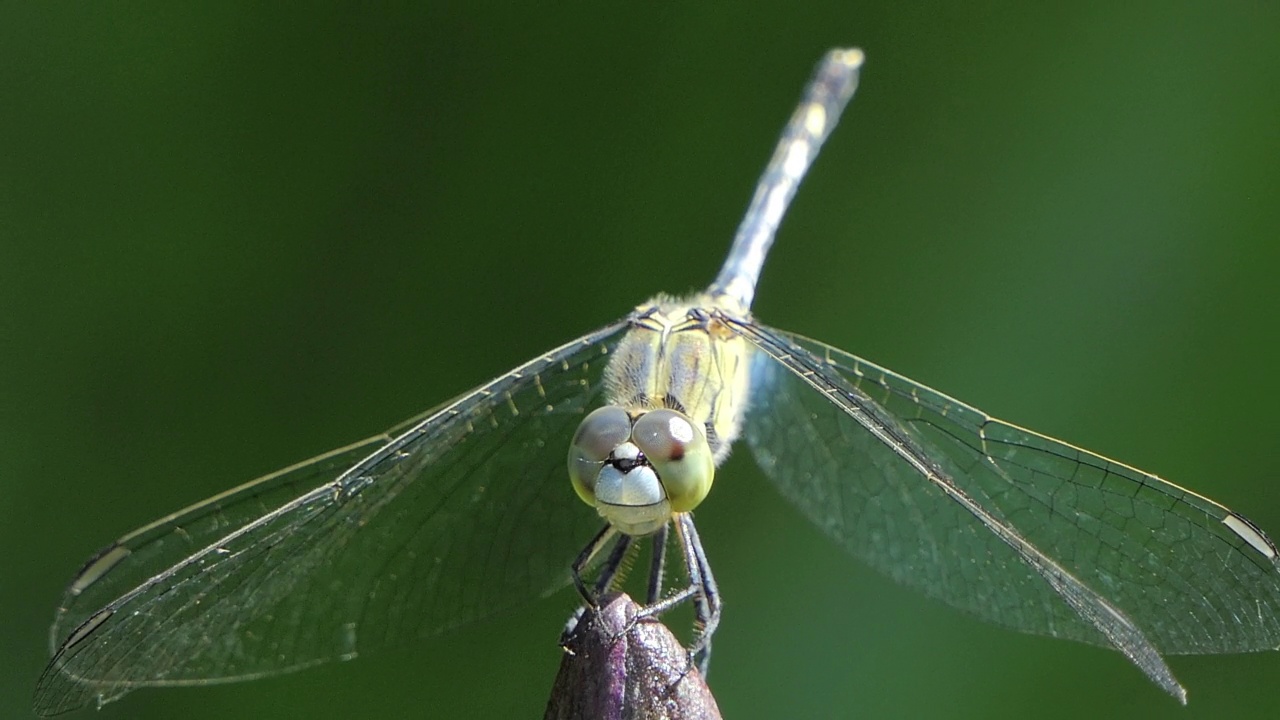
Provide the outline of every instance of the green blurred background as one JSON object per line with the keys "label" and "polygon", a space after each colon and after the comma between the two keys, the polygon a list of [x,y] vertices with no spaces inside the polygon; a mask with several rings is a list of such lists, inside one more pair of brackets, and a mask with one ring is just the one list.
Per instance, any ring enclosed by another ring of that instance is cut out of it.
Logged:
{"label": "green blurred background", "polygon": [[[1280,13],[1274,3],[748,3],[627,10],[316,6],[291,11],[223,1],[203,7],[29,4],[0,11],[0,651],[0,717],[28,717],[30,692],[47,655],[45,631],[66,580],[93,551],[128,529],[246,479],[379,430],[624,312],[653,292],[694,290],[711,279],[769,152],[813,64],[829,45],[860,45],[869,54],[861,90],[792,208],[762,282],[756,312],[768,322],[834,343],[1007,418],[1151,470],[1237,508],[1280,532],[1280,478],[1276,474],[1280,241]],[[727,602],[711,679],[726,717],[1275,717],[1280,654],[1172,659],[1192,703],[1184,712],[1116,653],[993,629],[897,586],[847,558],[785,506],[741,451],[724,470],[698,521]],[[574,597],[568,593],[440,638],[278,679],[210,688],[136,692],[93,718],[539,717],[560,656],[554,640]]]}

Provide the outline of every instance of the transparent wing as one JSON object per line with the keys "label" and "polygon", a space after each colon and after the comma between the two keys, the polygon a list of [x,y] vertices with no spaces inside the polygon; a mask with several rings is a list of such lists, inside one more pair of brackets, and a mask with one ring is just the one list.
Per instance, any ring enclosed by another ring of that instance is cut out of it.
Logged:
{"label": "transparent wing", "polygon": [[229,681],[282,673],[450,628],[566,585],[573,557],[598,529],[600,519],[571,493],[563,463],[573,431],[600,394],[604,362],[625,321],[560,347],[388,433],[294,466],[213,498],[129,534],[91,560],[70,585],[52,631],[55,653],[36,690],[36,711],[49,715],[115,699],[136,687]]}
{"label": "transparent wing", "polygon": [[[752,400],[744,431],[761,466],[788,498],[847,550],[899,581],[989,621],[1022,631],[1118,647],[1162,685],[1157,657],[1134,657],[1128,650],[1181,654],[1259,651],[1280,647],[1280,581],[1274,544],[1249,521],[1218,504],[1154,476],[994,418],[906,378],[817,341],[763,327],[740,323],[736,328],[756,345]],[[901,453],[889,447],[878,433],[902,439]],[[918,465],[905,461],[903,455],[920,455]],[[1036,551],[1029,556],[1018,539]]]}

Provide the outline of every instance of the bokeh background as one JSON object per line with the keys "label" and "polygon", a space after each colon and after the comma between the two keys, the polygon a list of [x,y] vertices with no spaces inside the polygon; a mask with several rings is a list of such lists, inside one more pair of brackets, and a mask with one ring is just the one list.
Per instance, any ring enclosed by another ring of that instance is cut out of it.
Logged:
{"label": "bokeh background", "polygon": [[[222,1],[200,7],[25,4],[0,10],[0,589],[0,717],[28,717],[30,692],[47,655],[46,628],[65,581],[93,551],[128,529],[251,477],[382,429],[624,312],[653,292],[698,289],[712,277],[768,154],[815,61],[829,45],[860,45],[869,55],[859,95],[791,208],[755,306],[765,321],[834,343],[1004,417],[1151,470],[1222,501],[1280,532],[1276,363],[1280,325],[1280,9],[1267,2],[748,3],[608,10],[401,4],[391,8],[313,4],[293,10]],[[723,471],[698,520],[727,602],[711,680],[727,718],[840,717],[1275,717],[1280,654],[1172,659],[1192,703],[1184,711],[1114,652],[995,630],[899,587],[845,557],[781,501],[742,451]],[[539,717],[560,656],[554,640],[574,597],[569,592],[459,632],[288,677],[222,687],[137,692],[93,718]]]}

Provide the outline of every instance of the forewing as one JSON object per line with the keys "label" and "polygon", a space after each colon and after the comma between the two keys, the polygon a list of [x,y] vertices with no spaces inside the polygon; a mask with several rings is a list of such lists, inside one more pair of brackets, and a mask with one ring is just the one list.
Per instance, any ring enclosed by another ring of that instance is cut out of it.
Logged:
{"label": "forewing", "polygon": [[448,629],[566,585],[572,559],[598,528],[599,518],[572,494],[564,465],[566,449],[580,419],[598,400],[606,357],[625,321],[562,346],[392,431],[249,483],[131,533],[95,557],[71,584],[53,629],[55,653],[36,690],[36,710],[48,715],[115,699],[137,687],[231,681],[281,673]]}
{"label": "forewing", "polygon": [[[1225,653],[1273,649],[1280,644],[1280,583],[1275,546],[1258,528],[1223,506],[1149,474],[996,419],[915,382],[822,343],[769,328],[741,326],[759,349],[745,436],[766,474],[818,525],[846,549],[896,579],[986,620],[1022,631],[1115,646],[1117,639],[1099,630],[1099,617],[1082,618],[1079,603],[1093,594],[1103,602],[1101,623],[1115,622],[1109,607],[1119,610],[1154,647],[1165,653]],[[969,509],[903,462],[850,413],[864,410],[872,422],[899,429],[966,496],[1082,584],[1085,595],[1073,599]]]}

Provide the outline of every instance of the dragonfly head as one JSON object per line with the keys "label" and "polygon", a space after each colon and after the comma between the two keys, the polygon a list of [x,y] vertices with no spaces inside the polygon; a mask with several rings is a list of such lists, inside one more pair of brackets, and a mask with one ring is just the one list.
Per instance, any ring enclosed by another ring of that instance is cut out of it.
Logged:
{"label": "dragonfly head", "polygon": [[714,477],[714,457],[703,430],[682,413],[669,409],[657,409],[633,415],[619,406],[605,406],[597,409],[584,418],[573,438],[568,457],[570,479],[578,496],[621,532],[635,536],[648,535],[666,524],[673,513],[691,511],[707,495]]}

